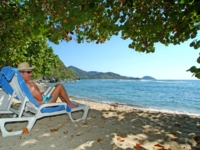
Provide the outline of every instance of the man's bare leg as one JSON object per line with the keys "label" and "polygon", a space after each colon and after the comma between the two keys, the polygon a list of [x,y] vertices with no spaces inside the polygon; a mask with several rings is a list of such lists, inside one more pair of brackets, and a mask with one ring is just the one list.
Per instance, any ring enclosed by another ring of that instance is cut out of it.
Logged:
{"label": "man's bare leg", "polygon": [[[78,104],[75,104],[70,101],[71,104],[66,103],[71,107],[69,108],[74,108],[78,107]],[[60,96],[58,97],[64,102],[65,102],[64,98]]]}
{"label": "man's bare leg", "polygon": [[52,97],[49,102],[50,103],[56,102],[57,98],[60,97],[62,101],[67,103],[71,108],[75,108],[79,106],[74,104],[69,100],[69,99],[68,95],[64,88],[62,84],[60,84],[56,85],[56,86],[51,95],[52,95]]}

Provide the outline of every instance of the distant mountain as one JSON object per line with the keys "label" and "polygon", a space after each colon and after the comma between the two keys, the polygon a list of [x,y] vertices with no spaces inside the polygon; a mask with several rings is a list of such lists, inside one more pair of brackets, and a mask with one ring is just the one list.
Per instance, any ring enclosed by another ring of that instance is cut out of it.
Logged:
{"label": "distant mountain", "polygon": [[150,76],[145,76],[140,79],[144,80],[156,80],[156,79]]}
{"label": "distant mountain", "polygon": [[93,71],[89,71],[88,73],[91,75],[95,75],[101,72]]}
{"label": "distant mountain", "polygon": [[92,75],[87,72],[72,66],[69,66],[68,69],[69,69],[75,73],[78,77],[83,79],[87,79],[91,78]]}
{"label": "distant mountain", "polygon": [[87,72],[73,66],[69,66],[68,69],[72,70],[80,79],[122,79],[137,80],[142,80],[140,79],[147,80],[154,80],[155,78],[149,76],[145,76],[142,78],[130,77],[122,76],[118,74],[110,72],[102,73],[104,72],[91,71]]}

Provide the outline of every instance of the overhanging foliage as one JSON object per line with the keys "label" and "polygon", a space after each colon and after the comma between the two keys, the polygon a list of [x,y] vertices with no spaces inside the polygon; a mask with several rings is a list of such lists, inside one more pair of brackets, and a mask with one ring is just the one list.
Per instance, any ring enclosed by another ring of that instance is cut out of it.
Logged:
{"label": "overhanging foliage", "polygon": [[[196,38],[197,32],[200,28],[200,0],[118,0],[68,0],[58,0],[60,1],[52,0],[4,0],[0,2],[0,52],[3,53],[8,51],[12,51],[16,49],[21,49],[29,42],[33,40],[38,40],[39,37],[44,37],[58,45],[60,39],[61,40],[71,41],[73,37],[79,43],[87,41],[87,42],[96,41],[96,43],[103,43],[113,35],[121,34],[122,40],[131,39],[132,41],[129,45],[129,47],[135,49],[136,51],[149,53],[155,51],[154,44],[158,42],[167,45],[171,43],[176,45],[188,40],[189,39],[194,39],[190,46],[199,49],[200,45],[200,40]],[[6,59],[10,57],[7,56],[1,59]]]}

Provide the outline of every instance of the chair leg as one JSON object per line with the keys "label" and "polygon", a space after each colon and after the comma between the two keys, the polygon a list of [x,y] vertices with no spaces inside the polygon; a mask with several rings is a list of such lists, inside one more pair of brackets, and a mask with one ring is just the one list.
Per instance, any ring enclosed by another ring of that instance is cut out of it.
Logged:
{"label": "chair leg", "polygon": [[84,111],[84,113],[82,117],[82,119],[84,122],[88,114],[88,112],[90,108],[89,106],[85,106]]}
{"label": "chair leg", "polygon": [[30,131],[32,128],[35,122],[35,117],[31,117],[27,118],[6,118],[0,119],[0,127],[2,134],[3,137],[11,136],[16,135],[22,134],[23,130],[23,129],[21,130],[8,132],[5,128],[5,123],[10,122],[19,122],[28,121],[28,123],[27,128],[29,132],[30,132]]}
{"label": "chair leg", "polygon": [[[71,112],[69,113],[68,114],[70,118],[73,123],[76,122],[83,120],[82,121],[84,122],[87,116],[88,112],[90,108],[90,107],[86,105],[82,110],[84,111],[83,114],[83,116],[81,118],[74,120],[71,115]],[[73,111],[72,110],[72,112],[73,112]]]}

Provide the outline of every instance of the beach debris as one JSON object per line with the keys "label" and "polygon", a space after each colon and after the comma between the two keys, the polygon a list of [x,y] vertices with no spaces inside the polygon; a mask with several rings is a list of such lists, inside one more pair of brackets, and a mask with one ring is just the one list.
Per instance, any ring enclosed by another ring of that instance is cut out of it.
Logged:
{"label": "beach debris", "polygon": [[175,131],[171,131],[171,135],[172,134],[176,136],[176,132]]}
{"label": "beach debris", "polygon": [[173,124],[176,126],[182,128],[180,124],[176,122],[176,123]]}
{"label": "beach debris", "polygon": [[164,146],[163,146],[160,144],[155,144],[153,148],[153,150],[164,150]]}
{"label": "beach debris", "polygon": [[100,116],[102,117],[100,118],[105,120],[107,118],[104,116]]}
{"label": "beach debris", "polygon": [[65,134],[66,134],[69,132],[67,131],[62,132]]}
{"label": "beach debris", "polygon": [[171,150],[171,148],[165,148],[163,145],[159,144],[155,144],[153,148],[153,150]]}
{"label": "beach debris", "polygon": [[136,143],[135,148],[139,149],[143,147],[139,144],[137,143]]}
{"label": "beach debris", "polygon": [[121,142],[124,142],[124,139],[122,137],[118,136],[117,135],[117,140]]}
{"label": "beach debris", "polygon": [[79,132],[75,135],[78,136],[82,135],[81,134],[81,132]]}
{"label": "beach debris", "polygon": [[127,133],[117,132],[117,136],[124,137],[128,136],[127,135]]}
{"label": "beach debris", "polygon": [[116,104],[110,104],[110,109],[112,106],[115,110],[118,106],[118,103],[114,103]]}
{"label": "beach debris", "polygon": [[6,131],[11,132],[12,132],[12,129],[9,129]]}
{"label": "beach debris", "polygon": [[164,146],[160,144],[156,144],[153,146],[159,147],[163,147],[164,149]]}
{"label": "beach debris", "polygon": [[29,132],[27,128],[23,128],[22,134],[28,134]]}
{"label": "beach debris", "polygon": [[97,138],[97,142],[99,142],[103,140],[102,138]]}
{"label": "beach debris", "polygon": [[49,130],[51,131],[49,132],[54,132],[59,130],[59,128],[54,128]]}
{"label": "beach debris", "polygon": [[88,125],[88,123],[87,122],[83,122],[82,126],[83,125]]}
{"label": "beach debris", "polygon": [[194,140],[199,144],[200,144],[200,136],[194,136]]}

